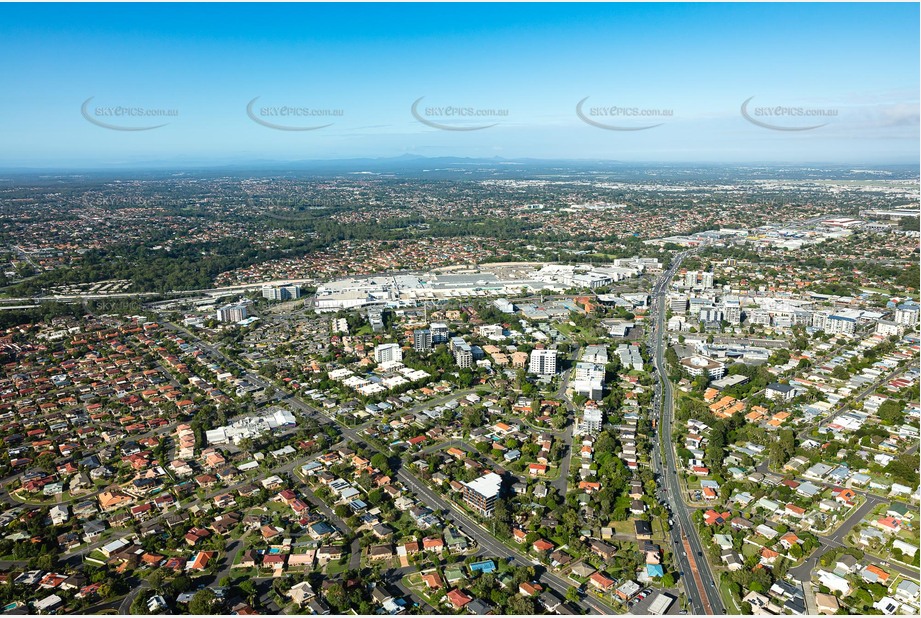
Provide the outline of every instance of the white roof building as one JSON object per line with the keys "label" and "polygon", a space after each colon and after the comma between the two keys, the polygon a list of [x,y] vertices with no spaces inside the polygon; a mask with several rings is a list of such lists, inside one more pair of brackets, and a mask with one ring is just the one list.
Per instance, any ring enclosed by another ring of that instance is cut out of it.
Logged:
{"label": "white roof building", "polygon": [[502,483],[502,477],[496,473],[490,473],[464,484],[468,487],[479,494],[485,497],[494,497],[499,495]]}

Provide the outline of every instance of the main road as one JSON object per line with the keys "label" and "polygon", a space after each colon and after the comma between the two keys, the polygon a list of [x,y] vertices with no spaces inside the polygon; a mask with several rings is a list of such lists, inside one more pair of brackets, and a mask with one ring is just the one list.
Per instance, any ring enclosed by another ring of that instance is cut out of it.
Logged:
{"label": "main road", "polygon": [[658,381],[656,389],[655,409],[659,412],[658,430],[660,441],[660,453],[654,452],[653,464],[660,477],[660,483],[675,520],[671,530],[671,543],[681,570],[691,609],[693,614],[725,614],[725,609],[688,508],[682,497],[678,477],[675,454],[672,443],[673,400],[672,385],[668,378],[664,356],[667,341],[665,319],[667,289],[681,262],[691,251],[686,251],[676,255],[672,263],[657,282],[653,290],[654,318],[651,341],[653,361]]}

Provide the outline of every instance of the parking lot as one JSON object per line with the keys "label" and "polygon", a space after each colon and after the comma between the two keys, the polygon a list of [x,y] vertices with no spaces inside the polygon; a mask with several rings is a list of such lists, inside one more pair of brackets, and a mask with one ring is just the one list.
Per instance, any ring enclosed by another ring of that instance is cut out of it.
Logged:
{"label": "parking lot", "polygon": [[650,594],[636,604],[629,608],[629,613],[633,615],[650,615],[649,610],[653,600],[661,594],[665,594],[672,599],[672,603],[663,615],[679,615],[682,609],[678,601],[678,593],[677,589],[662,590],[653,588]]}

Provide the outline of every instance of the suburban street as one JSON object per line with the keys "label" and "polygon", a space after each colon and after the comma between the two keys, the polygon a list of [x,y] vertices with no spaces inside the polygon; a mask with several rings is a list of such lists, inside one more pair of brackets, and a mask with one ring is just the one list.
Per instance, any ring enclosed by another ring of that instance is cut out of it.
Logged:
{"label": "suburban street", "polygon": [[[446,515],[446,519],[472,538],[492,556],[501,557],[512,556],[522,564],[534,564],[536,561],[522,553],[515,551],[497,540],[476,522],[459,508],[443,499],[425,485],[420,479],[403,467],[397,473],[397,478],[422,497],[427,505],[441,509]],[[279,395],[276,400],[289,404],[303,414],[322,422],[330,423],[338,428],[342,436],[355,442],[365,442],[358,428],[351,428],[330,418],[294,395]],[[579,601],[586,613],[607,614],[614,613],[613,609],[587,594]],[[563,596],[573,584],[545,570],[541,577],[544,582]],[[205,344],[174,325],[169,325],[190,338],[190,340],[218,358],[239,367],[215,347]],[[266,387],[270,384],[241,367],[246,379],[259,386]],[[303,463],[303,459],[297,459],[275,471],[291,471]],[[455,393],[450,397],[457,397],[459,393]],[[433,405],[431,401],[426,406]]]}
{"label": "suburban street", "polygon": [[[512,556],[522,565],[535,564],[535,560],[510,548],[497,540],[458,507],[443,499],[416,477],[403,468],[396,474],[400,480],[425,500],[426,504],[441,509],[446,519],[458,527],[472,538],[485,550],[487,555],[499,557]],[[545,570],[540,579],[560,595],[564,597],[566,592],[573,584]],[[614,614],[613,610],[587,594],[581,599],[580,604],[585,604],[592,614]]]}

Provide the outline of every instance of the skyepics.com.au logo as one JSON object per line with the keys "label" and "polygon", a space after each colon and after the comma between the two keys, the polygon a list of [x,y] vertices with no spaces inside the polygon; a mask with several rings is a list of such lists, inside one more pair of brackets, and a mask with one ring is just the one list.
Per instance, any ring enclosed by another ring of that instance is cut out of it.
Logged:
{"label": "skyepics.com.au logo", "polygon": [[97,126],[110,130],[131,132],[152,130],[166,126],[170,122],[164,122],[157,124],[150,124],[150,119],[159,118],[177,118],[180,112],[176,109],[150,108],[139,106],[124,106],[120,105],[108,106],[92,105],[93,96],[84,101],[81,107],[81,114],[89,122]]}
{"label": "skyepics.com.au logo", "polygon": [[649,119],[671,119],[674,115],[674,110],[662,108],[647,108],[632,106],[586,106],[586,102],[591,97],[585,97],[576,104],[576,113],[580,120],[594,127],[612,131],[637,131],[646,130],[661,126],[664,122],[649,123]]}
{"label": "skyepics.com.au logo", "polygon": [[485,125],[483,121],[488,121],[494,119],[506,119],[509,115],[509,110],[501,108],[481,108],[470,106],[447,105],[443,106],[422,106],[421,103],[425,97],[420,97],[411,105],[411,114],[419,122],[433,128],[448,131],[474,131],[486,129],[497,126],[500,122],[492,122]]}
{"label": "skyepics.com.au logo", "polygon": [[323,109],[300,105],[258,106],[256,104],[260,97],[255,97],[247,104],[246,109],[247,116],[256,123],[267,128],[283,131],[312,131],[332,126],[335,122],[326,122],[322,124],[317,124],[315,119],[324,118],[341,118],[345,112],[341,109]]}
{"label": "skyepics.com.au logo", "polygon": [[829,122],[815,123],[815,119],[833,118],[838,116],[839,110],[831,108],[813,108],[809,107],[776,105],[772,106],[752,106],[750,102],[754,99],[752,95],[741,104],[741,115],[749,122],[757,126],[775,131],[792,132],[797,132],[813,130],[826,126]]}

